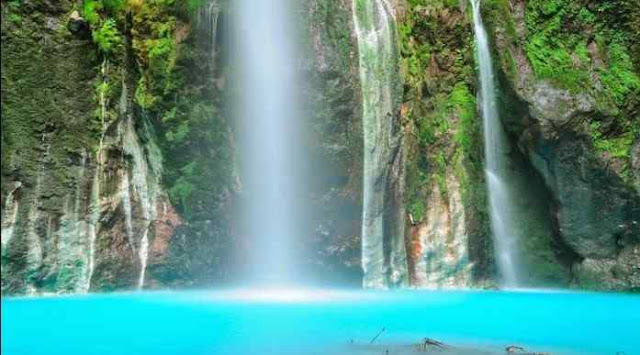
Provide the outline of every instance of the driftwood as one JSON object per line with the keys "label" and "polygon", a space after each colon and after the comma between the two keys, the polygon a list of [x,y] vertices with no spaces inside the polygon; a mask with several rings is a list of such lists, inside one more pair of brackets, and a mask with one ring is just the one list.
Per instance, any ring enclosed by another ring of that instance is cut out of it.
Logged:
{"label": "driftwood", "polygon": [[447,347],[445,344],[439,341],[429,338],[423,338],[421,345],[422,345],[422,349],[423,351],[427,351],[429,346],[432,346],[441,349],[443,349]]}
{"label": "driftwood", "polygon": [[505,348],[505,351],[510,354],[519,352],[524,353],[525,351],[525,349],[523,347],[511,345]]}
{"label": "driftwood", "polygon": [[370,344],[373,344],[378,338],[386,329],[384,326],[376,335],[375,337],[371,339]]}
{"label": "driftwood", "polygon": [[551,354],[545,353],[529,352],[524,349],[523,347],[512,345],[509,346],[505,348],[505,350],[508,354],[513,354],[532,355],[549,355]]}

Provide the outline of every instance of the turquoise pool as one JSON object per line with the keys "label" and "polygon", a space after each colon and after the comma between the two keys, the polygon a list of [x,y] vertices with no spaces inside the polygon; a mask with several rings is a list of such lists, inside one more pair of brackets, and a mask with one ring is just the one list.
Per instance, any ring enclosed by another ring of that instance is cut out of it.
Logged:
{"label": "turquoise pool", "polygon": [[86,354],[352,354],[418,353],[426,351],[417,345],[426,337],[445,343],[446,349],[427,347],[427,352],[494,354],[505,354],[505,346],[518,345],[530,351],[558,354],[640,354],[640,296],[587,293],[530,291],[514,292],[434,291],[406,291],[384,292],[268,289],[262,290],[241,289],[224,291],[160,292],[2,299],[2,354],[62,355]]}

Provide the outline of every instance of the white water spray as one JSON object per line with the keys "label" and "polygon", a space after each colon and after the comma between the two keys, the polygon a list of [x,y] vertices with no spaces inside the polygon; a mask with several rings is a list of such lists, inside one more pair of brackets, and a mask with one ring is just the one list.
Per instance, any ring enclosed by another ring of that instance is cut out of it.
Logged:
{"label": "white water spray", "polygon": [[294,29],[289,19],[294,17],[289,12],[291,5],[288,0],[238,0],[233,11],[235,25],[233,43],[238,65],[238,99],[236,111],[239,116],[238,136],[240,145],[243,192],[244,196],[242,232],[246,250],[240,262],[247,266],[245,278],[256,283],[279,284],[290,283],[294,277],[293,256],[293,244],[297,230],[299,207],[294,205],[299,189],[297,183],[301,162],[296,157],[300,150],[295,142],[300,136],[300,123],[296,108],[295,62]]}
{"label": "white water spray", "polygon": [[489,198],[490,216],[497,262],[504,286],[513,287],[518,283],[515,249],[518,238],[511,211],[512,205],[512,197],[506,182],[506,153],[508,149],[506,135],[502,126],[497,108],[495,81],[488,41],[486,30],[483,25],[480,8],[480,0],[470,0],[473,8],[473,14],[476,43],[476,54],[480,71],[480,87],[484,132],[486,169],[486,175]]}

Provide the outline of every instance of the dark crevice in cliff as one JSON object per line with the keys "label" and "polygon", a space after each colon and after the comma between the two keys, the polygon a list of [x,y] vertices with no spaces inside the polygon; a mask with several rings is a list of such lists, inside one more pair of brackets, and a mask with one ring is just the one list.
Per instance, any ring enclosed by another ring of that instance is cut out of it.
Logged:
{"label": "dark crevice in cliff", "polygon": [[522,138],[535,133],[531,131],[533,122],[529,113],[529,105],[519,98],[504,72],[498,68],[499,110],[511,148],[508,157],[513,193],[518,196],[513,207],[518,221],[520,233],[519,252],[522,271],[524,277],[523,284],[530,286],[567,286],[571,280],[571,268],[574,263],[580,261],[580,257],[562,238],[557,220],[558,203],[550,186],[531,160],[530,143]]}

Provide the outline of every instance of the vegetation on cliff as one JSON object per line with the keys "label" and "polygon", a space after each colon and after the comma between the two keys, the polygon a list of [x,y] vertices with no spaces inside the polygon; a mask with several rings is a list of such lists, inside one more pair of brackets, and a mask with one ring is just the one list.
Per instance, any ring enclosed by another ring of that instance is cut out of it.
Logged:
{"label": "vegetation on cliff", "polygon": [[472,35],[469,16],[457,1],[432,1],[410,0],[399,27],[405,84],[405,102],[402,110],[406,128],[408,151],[406,196],[407,210],[414,224],[423,221],[429,203],[434,200],[430,195],[436,190],[446,199],[454,179],[462,195],[466,219],[454,223],[461,223],[469,240],[469,258],[475,264],[474,275],[479,280],[492,272],[487,264],[491,250],[488,233],[486,201],[483,170],[481,121],[476,115],[475,90],[476,81],[473,66]]}

